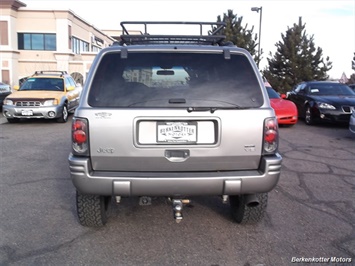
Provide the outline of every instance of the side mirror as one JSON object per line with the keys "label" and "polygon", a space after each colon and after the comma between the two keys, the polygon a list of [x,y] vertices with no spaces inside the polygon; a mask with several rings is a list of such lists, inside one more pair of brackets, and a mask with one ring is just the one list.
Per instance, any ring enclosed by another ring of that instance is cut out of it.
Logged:
{"label": "side mirror", "polygon": [[13,89],[17,91],[19,90],[20,86],[16,85],[12,87],[14,88]]}
{"label": "side mirror", "polygon": [[287,98],[286,94],[282,94],[279,96],[283,99],[286,99]]}
{"label": "side mirror", "polygon": [[73,86],[68,86],[67,89],[67,91],[72,91],[76,88]]}

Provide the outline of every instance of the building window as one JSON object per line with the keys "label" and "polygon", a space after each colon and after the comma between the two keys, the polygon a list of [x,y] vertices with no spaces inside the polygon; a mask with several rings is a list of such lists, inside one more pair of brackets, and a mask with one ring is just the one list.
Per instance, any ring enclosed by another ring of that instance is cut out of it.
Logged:
{"label": "building window", "polygon": [[10,74],[9,70],[1,70],[2,82],[7,83],[5,84],[10,84]]}
{"label": "building window", "polygon": [[89,52],[89,43],[79,39],[75,37],[72,37],[72,51],[76,54],[81,54],[83,52]]}
{"label": "building window", "polygon": [[6,21],[0,21],[0,45],[6,45],[10,44],[8,42],[8,22]]}
{"label": "building window", "polygon": [[100,47],[92,45],[92,47],[91,51],[94,52],[98,52],[102,49]]}
{"label": "building window", "polygon": [[56,34],[52,34],[32,33],[18,33],[18,49],[21,50],[43,50],[56,51]]}
{"label": "building window", "polygon": [[72,41],[71,43],[72,33],[71,27],[72,26],[68,25],[68,29],[69,39],[68,45],[69,49],[72,49]]}

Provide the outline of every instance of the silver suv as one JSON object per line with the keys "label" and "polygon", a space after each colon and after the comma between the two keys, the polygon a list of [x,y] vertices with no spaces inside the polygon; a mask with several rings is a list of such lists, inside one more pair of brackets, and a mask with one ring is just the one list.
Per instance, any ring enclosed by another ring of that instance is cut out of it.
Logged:
{"label": "silver suv", "polygon": [[239,223],[257,222],[263,217],[267,204],[267,193],[275,187],[279,179],[282,159],[278,152],[278,125],[260,74],[250,54],[245,50],[224,42],[224,37],[218,33],[224,28],[225,23],[165,22],[161,24],[196,24],[201,28],[207,25],[213,29],[206,35],[183,35],[153,35],[145,32],[140,35],[130,35],[126,27],[130,24],[143,24],[145,28],[159,22],[122,22],[123,34],[120,43],[104,49],[95,58],[86,82],[80,103],[72,122],[72,151],[69,157],[71,177],[77,192],[76,200],[79,222],[85,226],[100,226],[106,224],[108,203],[114,198],[118,204],[125,197],[137,197],[137,204],[152,204],[151,197],[167,197],[171,203],[176,222],[181,221],[183,205],[189,203],[192,196],[220,196],[224,203],[229,203],[233,219]]}

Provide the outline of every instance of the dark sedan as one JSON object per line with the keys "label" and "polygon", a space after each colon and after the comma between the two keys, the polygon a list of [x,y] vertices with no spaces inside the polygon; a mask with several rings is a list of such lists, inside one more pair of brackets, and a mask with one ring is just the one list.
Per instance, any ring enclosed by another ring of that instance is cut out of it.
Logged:
{"label": "dark sedan", "polygon": [[355,111],[355,93],[346,85],[338,82],[316,81],[311,81],[309,82],[303,82],[297,85],[288,95],[288,99],[294,102],[297,106],[299,117],[302,117],[307,125],[313,124],[316,122],[326,122],[349,123],[350,117],[352,112]]}
{"label": "dark sedan", "polygon": [[9,85],[4,83],[0,82],[0,110],[3,104],[3,101],[7,96],[11,94],[11,89]]}

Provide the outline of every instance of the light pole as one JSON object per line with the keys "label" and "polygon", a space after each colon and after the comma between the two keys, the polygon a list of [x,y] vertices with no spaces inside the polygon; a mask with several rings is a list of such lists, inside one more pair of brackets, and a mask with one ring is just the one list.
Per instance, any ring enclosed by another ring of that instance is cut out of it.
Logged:
{"label": "light pole", "polygon": [[260,47],[261,39],[261,31],[262,15],[262,7],[253,7],[252,6],[251,11],[256,11],[258,14],[260,10],[259,28],[259,34],[258,51],[258,60],[257,64],[259,68],[259,64],[261,59],[261,45]]}

